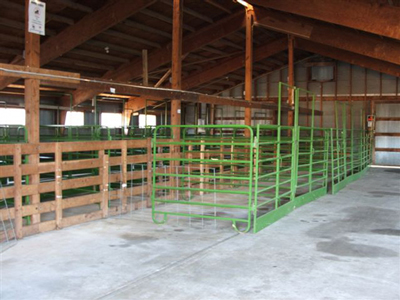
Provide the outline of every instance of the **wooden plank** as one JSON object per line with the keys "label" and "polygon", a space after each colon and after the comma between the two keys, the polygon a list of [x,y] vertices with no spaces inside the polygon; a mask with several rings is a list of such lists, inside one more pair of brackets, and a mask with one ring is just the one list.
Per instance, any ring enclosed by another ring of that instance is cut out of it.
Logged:
{"label": "wooden plank", "polygon": [[102,162],[100,158],[95,158],[97,159],[83,159],[79,160],[63,161],[62,164],[62,169],[63,171],[80,170],[93,168],[97,168],[101,166],[103,162]]}
{"label": "wooden plank", "polygon": [[376,121],[400,121],[400,117],[378,117],[377,116]]}
{"label": "wooden plank", "polygon": [[15,173],[15,166],[13,165],[7,165],[3,166],[0,166],[0,178],[5,177],[13,177]]}
{"label": "wooden plank", "polygon": [[36,234],[54,230],[56,229],[56,224],[55,220],[51,220],[53,221],[47,221],[32,225],[26,226],[23,227],[23,236],[28,236]]}
{"label": "wooden plank", "polygon": [[47,213],[50,212],[55,211],[56,207],[56,202],[54,201],[46,201],[48,202],[43,202],[36,204],[26,205],[22,206],[22,215],[25,216],[29,216],[35,214]]}
{"label": "wooden plank", "polygon": [[79,178],[73,179],[63,180],[62,185],[63,190],[72,189],[90,186],[99,185],[102,183],[100,176],[90,176],[88,177]]}
{"label": "wooden plank", "polygon": [[381,136],[396,137],[400,137],[400,133],[396,133],[382,132],[377,132],[376,131],[375,136]]}
{"label": "wooden plank", "polygon": [[375,151],[388,152],[400,152],[400,148],[375,148]]}
{"label": "wooden plank", "polygon": [[66,209],[76,207],[88,205],[96,203],[100,203],[102,200],[102,194],[101,192],[99,193],[86,195],[73,197],[69,198],[64,198],[62,202],[62,209]]}
{"label": "wooden plank", "polygon": [[127,140],[127,145],[128,149],[136,149],[145,148],[147,145],[147,143],[145,139],[141,139],[139,140]]}
{"label": "wooden plank", "polygon": [[118,141],[91,141],[90,143],[86,142],[66,142],[62,143],[62,152],[71,152],[86,151],[90,151],[114,149],[119,149],[120,147],[120,142]]}
{"label": "wooden plank", "polygon": [[8,208],[8,210],[6,209],[0,209],[0,216],[2,219],[3,220],[7,220],[11,219],[11,220],[15,218],[15,209],[13,208]]}
{"label": "wooden plank", "polygon": [[146,163],[148,160],[148,156],[147,154],[144,154],[140,155],[131,155],[127,156],[127,163],[129,164],[142,163]]}
{"label": "wooden plank", "polygon": [[15,194],[15,190],[14,186],[10,186],[12,187],[3,187],[2,190],[2,197],[4,194],[4,198],[13,198]]}
{"label": "wooden plank", "polygon": [[15,145],[1,145],[0,150],[0,155],[13,155],[14,153],[14,149]]}
{"label": "wooden plank", "polygon": [[100,219],[102,218],[102,212],[100,209],[99,211],[91,212],[92,213],[82,214],[78,215],[64,218],[62,220],[62,228],[79,224],[86,222],[87,222]]}

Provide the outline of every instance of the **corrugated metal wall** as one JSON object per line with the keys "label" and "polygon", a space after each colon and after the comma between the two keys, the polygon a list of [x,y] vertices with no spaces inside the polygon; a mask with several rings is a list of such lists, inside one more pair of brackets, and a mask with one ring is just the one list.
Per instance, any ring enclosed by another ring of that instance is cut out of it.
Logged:
{"label": "corrugated metal wall", "polygon": [[379,165],[393,165],[400,166],[400,103],[376,103],[376,125],[375,129],[376,133],[375,142],[375,163]]}

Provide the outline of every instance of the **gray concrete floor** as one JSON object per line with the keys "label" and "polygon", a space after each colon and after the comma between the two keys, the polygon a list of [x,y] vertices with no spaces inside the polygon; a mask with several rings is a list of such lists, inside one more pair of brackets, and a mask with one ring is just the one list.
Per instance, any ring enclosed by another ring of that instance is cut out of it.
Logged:
{"label": "gray concrete floor", "polygon": [[102,220],[30,237],[22,240],[1,255],[1,299],[192,299],[349,299],[356,300],[379,299],[400,299],[400,238],[400,171],[392,169],[371,169],[364,178],[351,184],[336,195],[328,195],[299,209],[257,234],[236,234],[228,223],[218,224],[217,228],[210,222],[203,227],[198,221],[190,228],[186,222],[172,220],[166,225],[158,226],[152,223],[149,210],[145,210],[115,218]]}

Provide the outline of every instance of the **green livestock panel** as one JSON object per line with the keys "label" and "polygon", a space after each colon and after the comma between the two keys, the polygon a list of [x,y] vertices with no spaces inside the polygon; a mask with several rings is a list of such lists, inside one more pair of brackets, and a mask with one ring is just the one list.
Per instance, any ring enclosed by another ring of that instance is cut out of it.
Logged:
{"label": "green livestock panel", "polygon": [[[179,141],[158,139],[158,129],[177,127],[175,126],[160,126],[156,129],[153,142],[153,165],[152,216],[155,223],[165,223],[168,215],[193,218],[222,220],[231,221],[235,230],[247,231],[251,228],[254,150],[253,131],[251,127],[239,125],[227,126],[223,125],[207,126],[198,126],[184,125],[179,127],[184,136]],[[165,148],[175,149],[175,152],[171,151]]]}
{"label": "green livestock panel", "polygon": [[348,114],[347,115],[348,108],[346,103],[335,103],[335,114],[336,128],[330,129],[330,161],[331,191],[334,194],[351,182],[358,179],[367,171],[372,159],[372,135],[365,130],[365,116],[363,111],[361,111],[361,129],[354,129],[354,109],[350,106],[350,124],[347,124]]}

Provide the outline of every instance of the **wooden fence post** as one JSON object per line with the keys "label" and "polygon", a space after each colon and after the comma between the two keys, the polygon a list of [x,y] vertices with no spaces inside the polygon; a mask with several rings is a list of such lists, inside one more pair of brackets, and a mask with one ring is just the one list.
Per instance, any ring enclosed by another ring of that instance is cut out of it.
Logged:
{"label": "wooden fence post", "polygon": [[153,159],[152,146],[152,140],[151,138],[147,138],[147,194],[146,207],[150,207],[151,200],[150,202],[150,200],[152,192],[152,171],[153,173],[152,166]]}
{"label": "wooden fence post", "polygon": [[106,155],[104,150],[99,150],[99,158],[102,162],[100,167],[99,170],[99,175],[100,175],[102,179],[102,183],[100,186],[100,192],[102,195],[101,207],[102,211],[102,217],[105,218],[108,216],[108,202],[109,194],[108,196],[109,188],[109,159],[108,155]]}
{"label": "wooden fence post", "polygon": [[23,225],[22,210],[22,195],[21,191],[22,187],[22,181],[21,158],[21,145],[17,144],[14,150],[14,195],[15,223],[15,227],[16,237],[19,239],[23,237],[23,233],[22,229]]}
{"label": "wooden fence post", "polygon": [[126,140],[121,142],[121,166],[122,170],[121,174],[122,176],[121,180],[122,198],[121,200],[122,208],[121,213],[127,212],[127,142]]}
{"label": "wooden fence post", "polygon": [[55,147],[55,199],[55,212],[56,228],[61,230],[62,226],[63,209],[62,190],[62,155],[61,144],[56,142]]}

